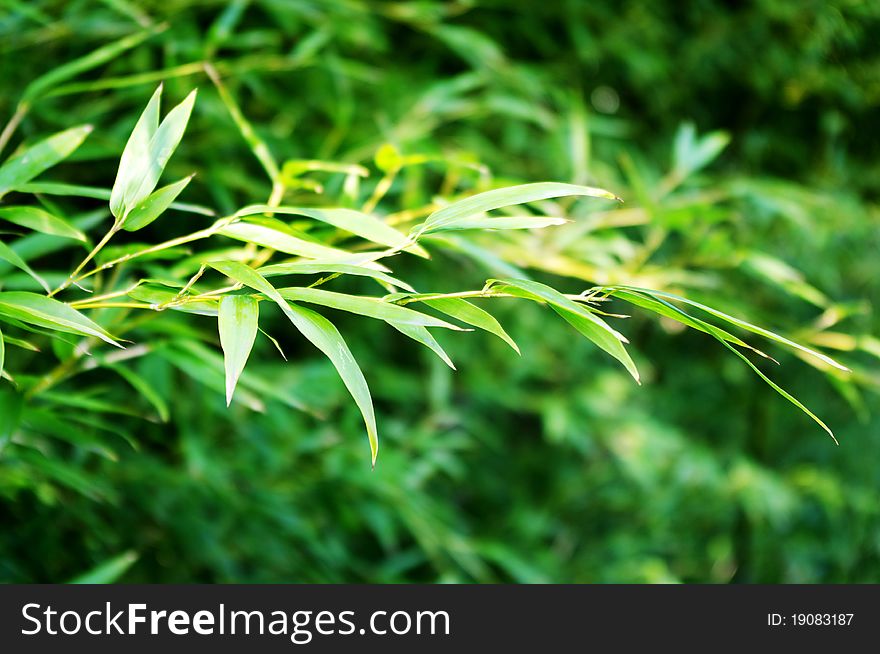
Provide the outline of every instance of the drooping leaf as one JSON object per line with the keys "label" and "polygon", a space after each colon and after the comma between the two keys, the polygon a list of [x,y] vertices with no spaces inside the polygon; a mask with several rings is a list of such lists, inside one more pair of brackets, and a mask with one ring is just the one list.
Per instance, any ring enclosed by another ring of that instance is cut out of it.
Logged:
{"label": "drooping leaf", "polygon": [[603,320],[585,307],[573,301],[549,286],[534,281],[520,280],[491,280],[487,283],[495,290],[530,299],[548,303],[557,313],[595,344],[622,363],[635,380],[639,383],[639,374],[634,363],[623,345],[627,340]]}
{"label": "drooping leaf", "polygon": [[415,229],[415,234],[419,235],[447,229],[458,221],[499,208],[551,198],[577,195],[616,200],[620,198],[610,192],[602,189],[563,183],[546,182],[521,185],[487,191],[453,203],[432,213],[423,224]]}
{"label": "drooping leaf", "polygon": [[99,325],[68,305],[57,300],[33,293],[20,291],[0,292],[0,314],[28,323],[64,332],[95,337],[117,347],[123,348],[110,334]]}
{"label": "drooping leaf", "polygon": [[104,367],[111,369],[122,377],[136,391],[153,406],[162,422],[168,422],[170,418],[170,412],[167,404],[159,392],[142,377],[137,374],[128,366],[117,364],[106,364],[105,362]]}
{"label": "drooping leaf", "polygon": [[370,394],[365,378],[344,340],[332,323],[318,313],[288,302],[280,294],[269,282],[253,269],[239,262],[231,261],[207,263],[212,267],[232,279],[262,293],[275,302],[299,331],[331,360],[362,413],[366,425],[371,452],[372,464],[375,465],[378,449],[378,438],[374,411]]}
{"label": "drooping leaf", "polygon": [[762,336],[768,339],[782,344],[814,357],[835,368],[845,372],[850,370],[826,355],[791,340],[764,328],[755,325],[693,300],[663,291],[655,291],[633,287],[623,287],[636,291],[647,292],[656,296],[675,301],[684,303],[697,308],[711,315],[743,329]]}
{"label": "drooping leaf", "polygon": [[389,322],[390,325],[405,335],[422,344],[430,349],[453,370],[456,369],[451,359],[442,347],[428,329],[422,326],[403,323]]}
{"label": "drooping leaf", "polygon": [[0,259],[4,260],[23,271],[39,283],[48,294],[51,290],[45,280],[36,273],[17,253],[0,240]]}
{"label": "drooping leaf", "polygon": [[84,140],[93,129],[91,125],[82,125],[55,134],[32,145],[19,154],[7,160],[0,168],[0,198],[12,189],[28,182],[44,171],[70,155]]}
{"label": "drooping leaf", "polygon": [[66,221],[38,207],[24,206],[0,207],[0,219],[8,221],[20,226],[45,234],[86,242],[86,235],[81,231]]}
{"label": "drooping leaf", "polygon": [[255,298],[245,295],[222,296],[219,304],[218,321],[220,341],[224,354],[226,381],[226,396],[227,406],[230,405],[237,382],[245,366],[255,340],[258,327],[259,303]]}
{"label": "drooping leaf", "polygon": [[491,333],[499,337],[519,354],[520,350],[516,343],[506,332],[494,316],[481,308],[462,298],[434,298],[422,300],[425,304],[439,311],[473,326]]}
{"label": "drooping leaf", "polygon": [[130,231],[135,231],[143,228],[155,221],[163,212],[167,210],[192,179],[194,175],[189,176],[155,191],[132,209],[123,222],[123,229]]}

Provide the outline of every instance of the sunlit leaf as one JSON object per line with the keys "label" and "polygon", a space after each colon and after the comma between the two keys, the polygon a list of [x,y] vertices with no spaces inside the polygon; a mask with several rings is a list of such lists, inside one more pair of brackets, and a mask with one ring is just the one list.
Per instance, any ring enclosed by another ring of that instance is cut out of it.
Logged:
{"label": "sunlit leaf", "polygon": [[492,190],[475,195],[453,203],[432,213],[422,225],[415,230],[416,235],[427,234],[444,229],[448,229],[458,221],[466,219],[472,216],[503,207],[563,196],[585,196],[616,200],[617,196],[610,192],[602,189],[563,183],[543,182],[516,186]]}
{"label": "sunlit leaf", "polygon": [[10,207],[0,207],[0,220],[5,220],[41,233],[83,241],[87,240],[85,234],[64,220],[38,207],[22,206],[14,206]]}
{"label": "sunlit leaf", "polygon": [[253,269],[238,262],[230,261],[210,262],[209,265],[234,280],[262,293],[275,302],[299,331],[331,360],[362,413],[367,429],[371,452],[372,464],[375,465],[378,449],[378,438],[374,411],[368,386],[362,373],[343,338],[330,321],[314,311],[287,302],[269,282]]}
{"label": "sunlit leaf", "polygon": [[27,323],[60,331],[98,338],[117,347],[122,347],[110,334],[99,325],[68,305],[53,299],[33,293],[17,291],[0,292],[0,314],[20,320]]}
{"label": "sunlit leaf", "polygon": [[221,346],[224,353],[226,380],[226,401],[228,406],[231,402],[236,385],[248,359],[255,340],[258,327],[259,304],[256,299],[246,295],[232,295],[221,298],[219,306],[218,323]]}
{"label": "sunlit leaf", "polygon": [[20,153],[7,160],[0,168],[0,197],[19,185],[26,183],[44,171],[67,157],[80,145],[93,129],[91,125],[82,125],[55,134],[30,146]]}
{"label": "sunlit leaf", "polygon": [[167,210],[192,179],[193,174],[176,182],[161,188],[152,193],[129,212],[122,225],[123,229],[130,231],[135,231],[143,228],[155,221],[163,212]]}
{"label": "sunlit leaf", "polygon": [[258,272],[265,277],[269,277],[293,274],[318,274],[322,273],[341,274],[370,277],[396,287],[414,292],[413,288],[407,283],[378,270],[352,264],[346,264],[315,262],[293,262],[268,265],[260,268]]}

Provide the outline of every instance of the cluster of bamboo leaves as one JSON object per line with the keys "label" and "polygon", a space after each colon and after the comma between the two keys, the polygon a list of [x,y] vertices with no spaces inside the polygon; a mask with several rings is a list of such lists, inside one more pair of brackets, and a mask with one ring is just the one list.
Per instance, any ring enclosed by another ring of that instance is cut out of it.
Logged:
{"label": "cluster of bamboo leaves", "polygon": [[[509,230],[550,230],[577,225],[563,215],[539,215],[510,209],[570,196],[618,201],[611,191],[575,184],[548,182],[479,189],[458,198],[438,198],[426,213],[393,222],[376,210],[401,168],[424,163],[424,157],[407,156],[388,144],[377,151],[374,162],[382,177],[368,197],[360,197],[359,183],[370,171],[360,166],[318,161],[291,161],[281,167],[256,135],[215,69],[207,65],[205,71],[273,185],[267,202],[248,206],[219,218],[210,208],[177,202],[191,180],[191,175],[157,188],[166,165],[182,139],[196,100],[195,90],[160,119],[161,85],[155,91],[121,152],[117,177],[111,190],[40,181],[40,175],[75,151],[93,130],[89,125],[77,126],[20,148],[0,166],[0,198],[11,192],[39,197],[41,204],[0,204],[0,219],[19,228],[89,246],[86,256],[60,281],[33,268],[28,259],[41,253],[18,250],[0,241],[0,257],[33,278],[44,292],[0,291],[0,369],[5,380],[18,386],[28,398],[39,396],[78,371],[99,365],[115,370],[161,411],[162,400],[123,365],[126,358],[148,352],[149,344],[131,343],[100,319],[106,310],[140,310],[160,319],[164,311],[186,312],[215,319],[224,358],[226,402],[231,403],[269,305],[277,307],[297,331],[332,362],[363,416],[374,466],[378,452],[378,427],[367,379],[340,332],[320,310],[329,308],[379,320],[431,350],[450,367],[455,367],[432,330],[485,330],[520,352],[516,343],[486,307],[489,300],[509,298],[542,304],[622,365],[637,383],[640,375],[629,352],[621,315],[607,307],[612,298],[707,334],[740,359],[773,389],[831,433],[819,417],[770,379],[750,357],[772,358],[733,332],[754,334],[812,359],[823,368],[844,372],[846,368],[820,351],[681,295],[625,283],[590,285],[581,294],[566,294],[517,272],[518,255],[509,262],[510,275],[489,279],[483,288],[439,293],[417,288],[394,275],[393,267],[400,257],[430,258],[432,250],[462,247],[454,232],[495,240]],[[107,258],[102,253],[119,231],[134,232],[183,212],[209,223],[194,232]],[[6,346],[36,350],[33,333],[67,341],[73,363],[41,376],[4,367]],[[344,177],[343,188],[360,206],[289,206],[283,203],[287,189],[307,183],[303,173],[316,170]],[[54,212],[44,197],[67,196],[108,200],[113,222],[97,239]],[[715,134],[699,139],[687,128],[679,137],[677,165],[667,182],[671,187],[713,158],[727,141]],[[327,289],[341,276],[365,277],[376,283],[375,295],[354,295]],[[182,264],[159,278],[145,276],[138,264],[162,256],[180,257]],[[39,80],[25,93],[24,108],[42,87],[58,80]],[[119,355],[96,354],[102,344],[122,349]],[[112,46],[90,60],[90,65],[114,53]],[[228,240],[245,245],[229,249]],[[533,267],[554,270],[538,261]]]}

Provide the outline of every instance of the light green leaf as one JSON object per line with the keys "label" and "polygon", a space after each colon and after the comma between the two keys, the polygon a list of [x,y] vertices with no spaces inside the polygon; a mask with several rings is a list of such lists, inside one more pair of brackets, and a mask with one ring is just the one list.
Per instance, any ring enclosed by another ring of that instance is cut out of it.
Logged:
{"label": "light green leaf", "polygon": [[4,336],[1,329],[0,332],[0,376],[4,372],[5,356],[5,341]]}
{"label": "light green leaf", "polygon": [[375,417],[370,392],[363,374],[342,337],[330,321],[314,311],[287,302],[273,286],[252,268],[238,262],[230,261],[208,262],[210,266],[234,280],[262,293],[275,302],[299,331],[331,360],[362,413],[366,425],[371,452],[372,463],[374,467],[378,451],[378,438]]}
{"label": "light green leaf", "polygon": [[366,267],[352,264],[330,263],[319,262],[297,262],[273,264],[261,268],[257,271],[265,277],[279,276],[290,274],[318,274],[322,273],[345,274],[370,277],[387,283],[392,286],[414,292],[413,288],[405,282],[389,275],[381,271]]}
{"label": "light green leaf", "polygon": [[127,231],[134,231],[144,228],[158,218],[163,212],[167,210],[192,179],[194,174],[161,188],[152,193],[129,212],[123,223],[123,228]]}
{"label": "light green leaf", "polygon": [[406,235],[391,227],[375,216],[346,208],[272,207],[268,205],[252,205],[241,210],[236,214],[241,216],[268,213],[299,215],[317,220],[329,224],[373,242],[395,248],[401,248],[423,257],[428,258],[427,252],[419,246],[411,243]]}
{"label": "light green leaf", "polygon": [[123,348],[111,335],[99,325],[65,303],[34,293],[18,291],[0,292],[0,314],[31,324],[64,332],[95,337],[117,347]]}
{"label": "light green leaf", "polygon": [[39,352],[40,350],[37,346],[30,342],[25,340],[9,336],[4,334],[3,339],[7,344],[15,346],[24,349],[35,352]]}
{"label": "light green leaf", "polygon": [[572,222],[566,219],[555,217],[523,216],[489,217],[478,217],[464,218],[443,226],[432,228],[430,233],[435,233],[447,231],[474,230],[481,230],[490,229],[499,230],[522,229],[535,229],[561,225]]}
{"label": "light green leaf", "polygon": [[0,259],[4,260],[15,266],[23,271],[33,278],[47,293],[52,292],[46,281],[41,278],[17,253],[0,240]]}
{"label": "light green leaf", "polygon": [[484,192],[453,203],[432,213],[423,224],[415,229],[415,235],[426,234],[448,228],[457,222],[478,214],[504,207],[558,197],[577,195],[619,200],[617,196],[610,192],[602,189],[563,183],[546,182],[521,185]]}
{"label": "light green leaf", "polygon": [[389,322],[390,325],[408,337],[428,347],[442,360],[452,369],[456,369],[452,361],[428,329],[422,326],[402,323]]}
{"label": "light green leaf", "polygon": [[620,334],[587,308],[571,300],[552,288],[538,282],[525,280],[490,280],[487,285],[491,285],[494,290],[509,293],[517,296],[548,303],[557,313],[595,344],[622,363],[635,380],[640,383],[639,374],[634,363],[623,345],[627,340]]}
{"label": "light green leaf", "polygon": [[238,240],[251,243],[285,253],[312,259],[351,259],[354,255],[347,251],[330,247],[300,238],[292,234],[284,224],[270,219],[262,219],[249,222],[239,222],[228,225],[219,230],[219,234]]}
{"label": "light green leaf", "polygon": [[79,146],[93,129],[91,125],[82,125],[55,134],[29,147],[22,152],[6,161],[0,168],[0,198],[12,189],[29,181],[68,156]]}
{"label": "light green leaf", "polygon": [[650,293],[655,296],[684,303],[702,310],[716,317],[741,328],[792,348],[817,358],[827,364],[842,371],[848,372],[849,369],[826,355],[802,345],[764,328],[757,326],[713,308],[695,301],[663,291],[657,291],[632,287],[623,287],[631,290]]}
{"label": "light green leaf", "polygon": [[499,337],[520,355],[520,350],[515,342],[506,332],[494,316],[481,308],[462,298],[436,298],[420,300],[435,309],[475,327],[482,329]]}
{"label": "light green leaf", "polygon": [[434,317],[377,298],[351,295],[314,288],[297,287],[279,288],[278,293],[287,300],[308,302],[381,320],[391,323],[396,323],[427,327],[441,327],[459,331],[463,331],[460,327]]}
{"label": "light green leaf", "polygon": [[245,366],[255,340],[258,327],[259,303],[255,298],[245,295],[232,295],[222,297],[219,305],[218,322],[220,341],[224,354],[226,381],[226,396],[227,406],[230,405],[237,382]]}
{"label": "light green leaf", "polygon": [[42,233],[86,242],[86,235],[71,225],[66,221],[38,207],[23,206],[0,207],[0,218],[26,228]]}
{"label": "light green leaf", "polygon": [[195,101],[196,91],[192,91],[183,101],[172,109],[162,122],[158,123],[160,97],[162,90],[161,84],[152,97],[136,125],[121,156],[119,169],[111,194],[110,206],[112,214],[119,220],[124,220],[131,211],[141,203],[153,192],[166,165],[182,138]]}
{"label": "light green leaf", "polygon": [[137,560],[138,556],[137,552],[129,551],[105,562],[99,565],[85,573],[69,581],[68,584],[109,584],[118,580],[131,566]]}

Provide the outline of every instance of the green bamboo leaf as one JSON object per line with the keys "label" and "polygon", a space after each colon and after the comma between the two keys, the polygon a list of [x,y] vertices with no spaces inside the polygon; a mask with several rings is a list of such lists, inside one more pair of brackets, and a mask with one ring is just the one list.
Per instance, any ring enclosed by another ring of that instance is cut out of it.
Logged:
{"label": "green bamboo leaf", "polygon": [[95,337],[117,347],[123,347],[102,327],[65,303],[34,293],[18,291],[0,292],[0,314],[27,323],[63,332]]}
{"label": "green bamboo leaf", "polygon": [[402,323],[389,322],[390,325],[408,337],[426,346],[430,349],[453,370],[456,369],[452,361],[447,354],[427,328],[422,326]]}
{"label": "green bamboo leaf", "polygon": [[147,167],[150,156],[150,144],[159,126],[160,100],[163,88],[161,83],[154,92],[138,120],[127,141],[120,158],[120,162],[115,181],[111,191],[110,204],[111,213],[118,219],[122,219],[126,212],[127,201],[133,194],[135,189],[140,183],[140,177]]}
{"label": "green bamboo leaf", "polygon": [[748,344],[732,334],[714,325],[694,317],[664,300],[653,297],[648,293],[640,293],[616,287],[605,287],[596,290],[604,292],[630,303],[681,323],[699,331],[721,338],[731,343],[750,350],[763,357],[775,361],[772,357]]}
{"label": "green bamboo leaf", "polygon": [[255,298],[244,295],[223,296],[219,303],[218,322],[220,341],[224,354],[226,381],[226,396],[227,406],[230,405],[237,382],[245,366],[255,340],[258,327],[259,303]]}
{"label": "green bamboo leaf", "polygon": [[640,383],[639,373],[623,344],[629,341],[587,308],[571,300],[552,288],[538,282],[525,280],[490,280],[487,284],[495,290],[546,303],[570,324],[599,347],[622,363],[635,380]]}
{"label": "green bamboo leaf", "polygon": [[76,577],[68,582],[70,584],[109,584],[116,581],[137,561],[138,554],[130,550],[99,565],[85,573]]}
{"label": "green bamboo leaf", "polygon": [[494,316],[481,308],[462,298],[435,298],[420,300],[435,309],[475,327],[482,329],[499,337],[520,355],[519,347],[503,328]]}
{"label": "green bamboo leaf", "polygon": [[34,144],[23,151],[7,160],[0,168],[0,198],[12,189],[29,181],[68,156],[79,146],[93,129],[91,125],[82,125],[55,134]]}
{"label": "green bamboo leaf", "polygon": [[628,287],[621,287],[636,291],[649,293],[655,296],[684,303],[702,310],[722,320],[746,330],[787,346],[814,357],[839,370],[847,372],[850,370],[826,355],[795,342],[771,331],[755,325],[698,302],[666,292],[626,286]]}
{"label": "green bamboo leaf", "polygon": [[481,213],[508,206],[527,203],[550,198],[576,195],[618,200],[617,196],[610,192],[602,189],[563,183],[546,182],[521,185],[487,191],[453,203],[432,213],[422,225],[415,229],[416,236],[446,229],[458,221]]}
{"label": "green bamboo leaf", "polygon": [[331,225],[375,243],[395,248],[400,248],[428,259],[428,253],[420,246],[411,243],[407,236],[374,216],[347,208],[274,207],[267,205],[252,205],[241,210],[236,214],[242,216],[267,213],[273,213],[305,216]]}
{"label": "green bamboo leaf", "polygon": [[124,220],[130,212],[153,192],[166,165],[182,138],[195,101],[196,91],[192,91],[183,101],[172,109],[162,122],[158,124],[160,98],[162,90],[161,84],[154,93],[132,132],[121,157],[117,177],[112,190],[110,203],[111,211],[118,220]]}
{"label": "green bamboo leaf", "polygon": [[722,338],[716,337],[719,342],[741,359],[764,381],[779,394],[797,407],[823,428],[831,437],[835,444],[839,444],[831,429],[817,416],[798,400],[774,382],[757,368],[744,354],[735,348]]}
{"label": "green bamboo leaf", "polygon": [[247,222],[239,222],[228,225],[220,229],[218,233],[227,237],[257,245],[293,255],[313,259],[351,259],[354,255],[347,251],[327,246],[301,238],[293,234],[283,223],[269,219],[261,219]]}
{"label": "green bamboo leaf", "polygon": [[41,278],[17,253],[0,240],[0,259],[4,260],[23,271],[39,283],[42,288],[48,293],[52,291],[44,279]]}
{"label": "green bamboo leaf", "polygon": [[0,331],[0,376],[4,372],[5,356],[5,339],[1,329]]}
{"label": "green bamboo leaf", "polygon": [[435,233],[449,231],[474,230],[484,230],[488,229],[499,230],[522,229],[537,229],[561,225],[572,222],[566,219],[555,217],[523,216],[489,217],[478,217],[464,218],[440,227],[431,228],[430,232]]}
{"label": "green bamboo leaf", "polygon": [[370,277],[384,282],[392,286],[405,289],[410,292],[415,292],[413,288],[407,283],[378,270],[352,264],[316,262],[297,262],[273,264],[261,268],[257,271],[265,277],[270,277],[291,274],[315,274],[328,273]]}
{"label": "green bamboo leaf", "polygon": [[0,219],[8,221],[20,226],[42,233],[82,241],[87,241],[84,233],[64,220],[38,207],[22,206],[0,207]]}
{"label": "green bamboo leaf", "polygon": [[39,352],[40,350],[37,346],[30,342],[25,340],[9,336],[4,334],[3,339],[7,344],[15,346],[24,349],[35,352]]}
{"label": "green bamboo leaf", "polygon": [[331,360],[362,413],[366,425],[371,452],[372,463],[374,467],[378,451],[378,438],[375,417],[370,392],[363,374],[344,340],[331,322],[316,312],[287,302],[273,286],[255,270],[239,262],[231,261],[209,262],[208,265],[238,282],[262,293],[275,302],[299,331]]}
{"label": "green bamboo leaf", "polygon": [[177,197],[186,187],[195,174],[163,187],[151,194],[130,211],[124,221],[122,227],[127,231],[135,231],[143,228],[155,221],[160,215],[168,209]]}
{"label": "green bamboo leaf", "polygon": [[278,289],[278,293],[287,300],[307,302],[382,320],[387,322],[427,327],[441,327],[462,332],[462,328],[437,318],[383,300],[379,298],[352,295],[323,290],[317,288],[289,287]]}

